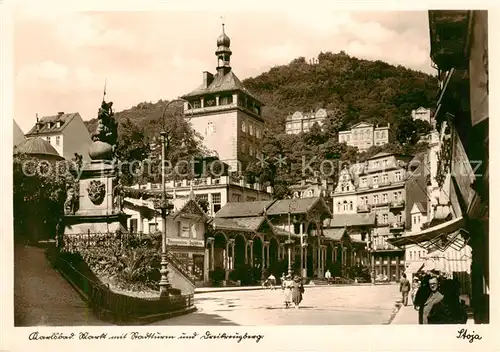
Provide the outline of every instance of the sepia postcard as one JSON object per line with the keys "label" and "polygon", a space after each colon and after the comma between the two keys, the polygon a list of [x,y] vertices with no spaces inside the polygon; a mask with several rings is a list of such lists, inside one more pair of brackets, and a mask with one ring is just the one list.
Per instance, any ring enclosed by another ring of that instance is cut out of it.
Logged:
{"label": "sepia postcard", "polygon": [[164,348],[174,350],[189,348],[297,351],[342,350],[495,350],[490,284],[494,279],[494,238],[490,240],[490,144],[489,65],[496,11],[481,9],[408,7],[397,4],[340,4],[320,2],[132,2],[102,4],[2,1],[2,108],[4,177],[2,265],[2,350],[16,351],[64,348],[87,350]]}

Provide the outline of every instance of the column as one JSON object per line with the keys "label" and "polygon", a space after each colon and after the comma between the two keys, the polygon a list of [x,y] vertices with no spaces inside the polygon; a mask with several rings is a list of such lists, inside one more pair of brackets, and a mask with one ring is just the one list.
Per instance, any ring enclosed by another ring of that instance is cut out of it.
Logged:
{"label": "column", "polygon": [[389,279],[389,281],[392,281],[391,273],[390,269],[391,263],[391,257],[389,256],[385,257],[387,258],[387,275]]}
{"label": "column", "polygon": [[321,241],[319,237],[317,237],[318,244],[317,257],[317,277],[320,278],[322,277],[321,270],[321,263],[322,259],[321,252]]}
{"label": "column", "polygon": [[396,279],[399,280],[400,276],[400,258],[399,254],[396,258]]}
{"label": "column", "polygon": [[230,239],[229,241],[231,248],[231,254],[230,267],[228,267],[232,270],[234,269],[235,259],[235,239]]}
{"label": "column", "polygon": [[210,251],[209,249],[210,254],[209,265],[210,270],[214,270],[214,238],[212,237],[208,238],[207,239],[207,244],[210,245]]}
{"label": "column", "polygon": [[268,242],[266,243],[267,251],[267,268],[269,268],[270,264],[270,242]]}
{"label": "column", "polygon": [[225,253],[224,260],[225,278],[226,281],[229,280],[229,267],[230,263],[229,252],[230,242],[229,239],[226,243]]}
{"label": "column", "polygon": [[245,239],[245,264],[248,264],[248,241]]}
{"label": "column", "polygon": [[261,264],[262,262],[261,268],[264,269],[265,267],[265,263],[266,263],[265,259],[266,247],[266,242],[263,241],[262,244],[262,259]]}
{"label": "column", "polygon": [[300,273],[301,277],[305,277],[304,272],[304,252],[303,233],[303,223],[300,223],[299,227],[300,243]]}
{"label": "column", "polygon": [[304,277],[307,277],[307,273],[308,251],[308,243],[305,243],[304,246]]}
{"label": "column", "polygon": [[249,240],[248,243],[248,244],[250,248],[250,266],[252,267],[254,266],[253,253],[253,240]]}

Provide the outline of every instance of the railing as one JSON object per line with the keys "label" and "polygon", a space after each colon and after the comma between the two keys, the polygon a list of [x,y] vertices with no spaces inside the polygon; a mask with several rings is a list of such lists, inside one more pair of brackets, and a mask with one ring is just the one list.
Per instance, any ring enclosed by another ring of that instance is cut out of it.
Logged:
{"label": "railing", "polygon": [[395,246],[388,243],[384,243],[386,244],[382,244],[374,245],[374,250],[401,250],[401,248]]}
{"label": "railing", "polygon": [[194,307],[194,299],[193,295],[183,295],[171,296],[167,299],[153,298],[142,298],[127,296],[113,292],[107,287],[101,283],[87,277],[73,266],[71,263],[63,259],[56,253],[51,261],[54,267],[62,273],[68,281],[77,287],[87,299],[89,305],[97,316],[105,320],[111,320],[117,322],[125,322],[143,318],[149,316],[178,311],[185,309]]}
{"label": "railing", "polygon": [[366,204],[362,204],[357,206],[357,212],[369,212],[371,208],[370,205]]}
{"label": "railing", "polygon": [[390,207],[393,208],[397,208],[404,207],[405,205],[405,201],[403,200],[396,200],[398,201],[393,201],[390,203]]}
{"label": "railing", "polygon": [[196,277],[195,275],[191,273],[188,266],[177,258],[171,252],[167,252],[167,258],[170,264],[176,268],[180,273],[194,285],[195,285]]}
{"label": "railing", "polygon": [[[87,233],[82,233],[63,236],[64,250],[70,252],[77,252],[81,249],[87,249],[93,246],[98,246],[106,248],[118,242],[125,243],[129,238],[138,238],[138,239],[150,237],[150,235],[145,235],[141,233],[134,233],[124,232],[119,234],[109,233],[93,233],[89,232]],[[187,265],[177,258],[170,252],[167,252],[167,259],[170,265],[174,266],[184,277],[194,285],[195,285],[196,276],[191,273]]]}

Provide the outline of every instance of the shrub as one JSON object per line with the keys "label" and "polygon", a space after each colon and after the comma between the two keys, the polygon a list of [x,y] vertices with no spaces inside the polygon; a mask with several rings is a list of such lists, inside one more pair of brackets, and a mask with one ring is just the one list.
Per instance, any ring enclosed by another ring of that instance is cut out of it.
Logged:
{"label": "shrub", "polygon": [[209,277],[211,282],[213,286],[220,286],[223,281],[224,281],[225,277],[225,270],[222,268],[216,268],[216,269],[209,272]]}

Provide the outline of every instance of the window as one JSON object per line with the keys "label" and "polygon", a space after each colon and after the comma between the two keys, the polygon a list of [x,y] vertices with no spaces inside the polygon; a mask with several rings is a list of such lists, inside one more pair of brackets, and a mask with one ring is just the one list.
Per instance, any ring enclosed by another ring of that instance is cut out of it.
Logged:
{"label": "window", "polygon": [[402,223],[402,215],[398,214],[400,215],[397,215],[396,220],[398,223]]}
{"label": "window", "polygon": [[361,181],[361,186],[366,187],[367,183],[367,178],[362,178]]}
{"label": "window", "polygon": [[387,224],[388,222],[388,214],[383,214],[382,218],[382,222],[383,224]]}
{"label": "window", "polygon": [[60,144],[60,136],[56,136],[56,145],[59,146]]}
{"label": "window", "polygon": [[261,132],[260,128],[255,127],[257,128],[255,128],[255,133],[256,137],[260,139],[261,137]]}
{"label": "window", "polygon": [[378,199],[379,201],[378,195],[374,195],[373,198],[373,202],[374,204],[378,204]]}
{"label": "window", "polygon": [[350,135],[347,135],[346,137],[346,141],[349,142],[350,140]]}
{"label": "window", "polygon": [[341,210],[341,203],[339,202],[338,201],[337,206],[338,212],[342,211]]}
{"label": "window", "polygon": [[191,228],[189,223],[184,223],[180,221],[178,221],[178,230],[180,227],[181,232],[180,233],[180,237],[190,237],[190,230]]}
{"label": "window", "polygon": [[353,210],[353,203],[351,200],[349,203],[349,210]]}
{"label": "window", "polygon": [[133,233],[137,232],[138,226],[138,220],[136,219],[130,219],[129,227],[129,231],[132,233]]}
{"label": "window", "polygon": [[387,184],[388,182],[388,176],[387,174],[383,174],[382,176],[382,180],[383,184]]}
{"label": "window", "polygon": [[213,211],[214,213],[218,212],[221,208],[221,193],[212,193],[212,197]]}
{"label": "window", "polygon": [[250,145],[249,148],[249,155],[252,156],[254,155],[254,151],[253,146]]}
{"label": "window", "polygon": [[232,202],[240,202],[241,200],[241,195],[237,194],[233,194],[232,197]]}
{"label": "window", "polygon": [[396,171],[395,174],[395,180],[397,181],[401,181],[402,179],[402,175],[401,171]]}
{"label": "window", "polygon": [[378,184],[378,176],[374,176],[373,179],[373,183],[374,185]]}
{"label": "window", "polygon": [[414,217],[413,215],[413,224],[415,225],[416,224],[416,220],[417,220],[415,215]]}
{"label": "window", "polygon": [[246,146],[245,142],[242,142],[241,145],[241,151],[242,153],[246,153]]}
{"label": "window", "polygon": [[379,139],[380,137],[380,135],[378,131],[376,133],[376,138]]}
{"label": "window", "polygon": [[245,133],[247,132],[247,126],[245,122],[243,121],[241,125],[241,131]]}
{"label": "window", "polygon": [[45,138],[47,139],[46,140],[50,143],[51,141],[51,137],[49,136]]}
{"label": "window", "polygon": [[157,223],[149,223],[149,227],[148,229],[150,234],[155,233],[153,232],[157,231],[158,227],[157,229]]}
{"label": "window", "polygon": [[343,204],[343,210],[346,211],[348,210],[348,205],[347,201],[344,201]]}
{"label": "window", "polygon": [[249,127],[249,132],[252,137],[254,134],[254,129],[253,125],[250,124]]}
{"label": "window", "polygon": [[211,135],[215,133],[215,126],[213,122],[211,121],[209,122],[208,122],[206,131],[206,135]]}
{"label": "window", "polygon": [[382,201],[383,203],[387,203],[388,201],[388,195],[389,194],[386,193],[382,194]]}

